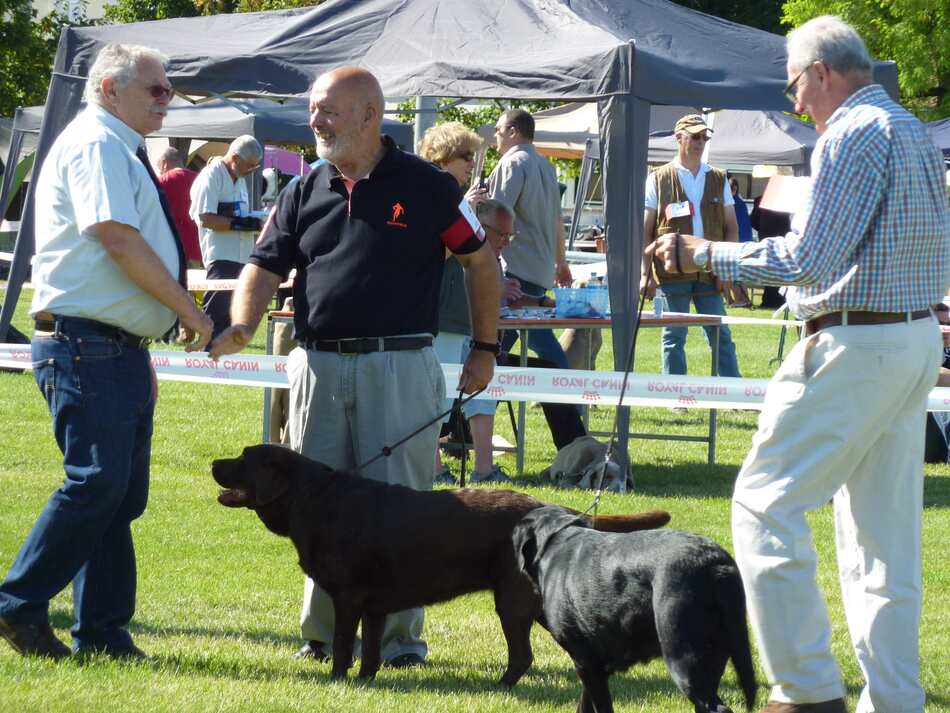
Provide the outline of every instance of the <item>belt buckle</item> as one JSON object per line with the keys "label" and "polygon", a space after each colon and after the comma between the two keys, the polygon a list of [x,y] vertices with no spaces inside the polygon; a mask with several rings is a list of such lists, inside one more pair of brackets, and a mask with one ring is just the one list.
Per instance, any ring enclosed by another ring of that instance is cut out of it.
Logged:
{"label": "belt buckle", "polygon": [[377,351],[382,352],[386,351],[385,350],[385,338],[383,337],[376,337],[377,341],[378,347]]}

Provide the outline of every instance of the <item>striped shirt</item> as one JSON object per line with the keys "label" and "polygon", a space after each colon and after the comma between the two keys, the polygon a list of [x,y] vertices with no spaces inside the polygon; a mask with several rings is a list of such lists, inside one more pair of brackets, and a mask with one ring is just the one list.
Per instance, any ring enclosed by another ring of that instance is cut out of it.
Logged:
{"label": "striped shirt", "polygon": [[802,210],[795,215],[787,236],[764,239],[757,243],[718,243],[712,248],[711,270],[722,279],[746,283],[792,285],[787,294],[788,304],[799,319],[809,319],[824,313],[845,310],[896,312],[924,309],[942,300],[950,282],[950,216],[941,157],[923,124],[892,100],[879,85],[869,85],[856,90],[832,113],[813,153],[811,190]]}

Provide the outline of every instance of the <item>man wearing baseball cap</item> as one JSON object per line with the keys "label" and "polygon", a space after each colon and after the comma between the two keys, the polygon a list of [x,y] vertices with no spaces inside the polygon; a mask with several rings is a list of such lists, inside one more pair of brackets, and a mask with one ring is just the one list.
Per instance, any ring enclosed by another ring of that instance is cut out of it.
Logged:
{"label": "man wearing baseball cap", "polygon": [[[690,114],[679,119],[673,127],[678,149],[676,158],[652,172],[646,180],[644,222],[644,245],[650,245],[658,236],[670,233],[700,234],[707,240],[737,242],[738,228],[733,207],[734,202],[724,171],[712,167],[702,161],[703,152],[712,132],[702,115]],[[654,265],[652,279],[650,274],[651,262],[644,259],[641,263],[641,288],[652,298],[657,288],[671,312],[689,312],[691,301],[700,314],[726,315],[722,292],[727,286],[705,271],[671,275],[658,263]],[[687,370],[685,353],[686,327],[663,327],[661,339],[663,374],[685,374]],[[719,373],[724,376],[740,377],[735,346],[728,327],[722,324],[719,342]],[[705,327],[707,339],[711,346],[712,328]]]}

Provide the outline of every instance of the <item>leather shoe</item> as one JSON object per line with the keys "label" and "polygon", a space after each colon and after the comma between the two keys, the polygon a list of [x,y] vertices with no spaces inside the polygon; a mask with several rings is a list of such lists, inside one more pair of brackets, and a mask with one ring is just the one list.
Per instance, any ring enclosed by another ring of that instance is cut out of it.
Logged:
{"label": "leather shoe", "polygon": [[801,703],[769,702],[759,713],[847,713],[847,709],[843,698],[830,700],[816,703]]}
{"label": "leather shoe", "polygon": [[41,624],[21,623],[12,622],[0,615],[0,635],[20,654],[24,656],[43,656],[55,659],[62,659],[68,657],[71,652],[68,646],[58,639],[47,621]]}
{"label": "leather shoe", "polygon": [[390,668],[409,668],[424,665],[425,661],[423,657],[414,653],[405,653],[397,656],[387,661],[385,665]]}
{"label": "leather shoe", "polygon": [[317,662],[326,662],[331,660],[331,656],[326,653],[326,645],[322,642],[314,640],[308,640],[298,651],[293,654],[292,659],[300,659],[313,660]]}

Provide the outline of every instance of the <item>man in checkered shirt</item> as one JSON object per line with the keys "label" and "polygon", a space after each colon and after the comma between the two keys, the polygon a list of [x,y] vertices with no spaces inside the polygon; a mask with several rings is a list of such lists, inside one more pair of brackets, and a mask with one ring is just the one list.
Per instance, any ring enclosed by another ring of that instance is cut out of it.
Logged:
{"label": "man in checkered shirt", "polygon": [[803,336],[770,382],[752,447],[738,476],[733,501],[733,539],[764,668],[771,685],[771,701],[762,713],[844,713],[845,689],[831,649],[831,629],[824,601],[816,582],[816,556],[806,514],[833,499],[840,584],[853,647],[866,682],[856,706],[858,713],[923,711],[925,695],[919,679],[918,637],[921,606],[921,533],[924,429],[927,395],[936,380],[943,351],[933,307],[947,292],[950,221],[941,159],[924,126],[872,82],[872,63],[860,37],[838,18],[820,16],[788,35],[787,92],[797,112],[810,114],[822,135],[812,157],[812,188],[802,211],[795,215],[790,234],[753,243],[712,243],[690,236],[664,235],[646,254],[660,256],[668,269],[707,269],[724,281],[790,285],[787,302],[805,324]]}

